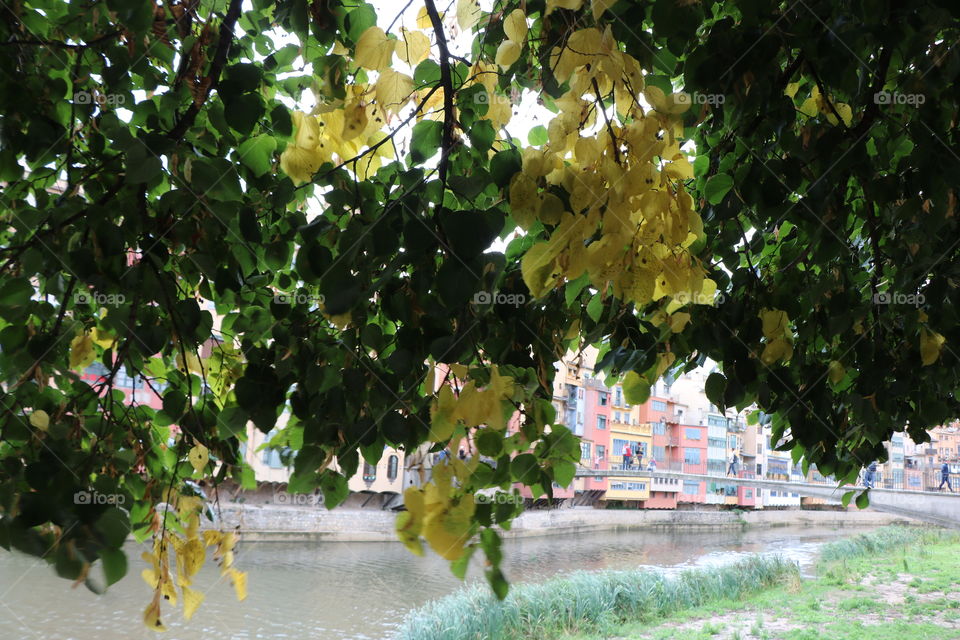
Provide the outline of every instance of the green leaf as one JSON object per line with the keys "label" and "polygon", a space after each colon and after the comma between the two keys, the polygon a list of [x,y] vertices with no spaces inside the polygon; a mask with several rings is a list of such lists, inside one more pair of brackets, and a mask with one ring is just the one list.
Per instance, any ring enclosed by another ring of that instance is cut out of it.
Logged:
{"label": "green leaf", "polygon": [[548,133],[546,128],[542,125],[536,125],[529,130],[528,137],[528,141],[531,146],[540,146],[545,145],[548,141]]}
{"label": "green leaf", "polygon": [[723,173],[719,173],[710,177],[707,181],[704,187],[704,195],[708,202],[715,205],[720,203],[733,186],[733,178],[727,174]]}
{"label": "green leaf", "polygon": [[414,126],[412,132],[410,152],[413,163],[421,163],[436,154],[439,150],[442,139],[442,123],[434,120],[422,120]]}
{"label": "green leaf", "polygon": [[629,371],[624,377],[622,385],[625,399],[630,404],[642,405],[649,399],[650,393],[650,384],[645,378],[633,371]]}
{"label": "green leaf", "polygon": [[604,300],[601,293],[594,294],[586,306],[587,315],[595,322],[599,322],[603,311]]}
{"label": "green leaf", "polygon": [[482,152],[488,151],[491,147],[496,134],[490,121],[488,120],[478,120],[469,128],[468,135],[473,147]]}
{"label": "green leaf", "polygon": [[104,549],[100,554],[104,576],[108,586],[114,584],[122,579],[126,574],[128,569],[127,558],[124,552],[119,549]]}
{"label": "green leaf", "polygon": [[705,383],[705,393],[710,402],[718,407],[721,411],[725,410],[724,396],[727,386],[727,379],[720,372],[712,372],[708,377]]}
{"label": "green leaf", "polygon": [[271,135],[263,134],[245,140],[238,149],[240,161],[259,177],[271,171],[273,163],[273,155],[276,148],[276,141]]}
{"label": "green leaf", "polygon": [[512,460],[510,466],[511,474],[515,480],[527,485],[532,485],[540,481],[541,471],[538,460],[533,454],[525,453],[517,456]]}
{"label": "green leaf", "polygon": [[869,489],[863,491],[857,496],[856,501],[856,506],[860,509],[865,509],[869,507]]}

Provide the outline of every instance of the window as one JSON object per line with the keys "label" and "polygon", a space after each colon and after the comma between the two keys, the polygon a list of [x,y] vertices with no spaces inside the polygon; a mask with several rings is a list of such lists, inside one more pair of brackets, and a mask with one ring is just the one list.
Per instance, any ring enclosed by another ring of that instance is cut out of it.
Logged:
{"label": "window", "polygon": [[615,411],[614,414],[614,421],[618,423],[622,421],[621,418],[621,412],[619,411]]}
{"label": "window", "polygon": [[609,402],[609,393],[602,391],[598,391],[599,406],[607,406]]}
{"label": "window", "polygon": [[615,397],[614,406],[623,406],[623,401],[622,388],[618,386],[615,389]]}
{"label": "window", "polygon": [[697,465],[701,464],[701,449],[697,448],[684,448],[684,462],[687,464]]}
{"label": "window", "polygon": [[611,482],[610,487],[611,490],[646,491],[646,483],[642,482]]}
{"label": "window", "polygon": [[702,434],[700,429],[694,428],[685,428],[685,438],[692,440],[700,440]]}
{"label": "window", "polygon": [[665,447],[661,446],[653,446],[652,449],[653,454],[653,458],[659,462],[663,462],[665,459]]}
{"label": "window", "polygon": [[762,463],[758,463],[756,466],[756,473],[759,477],[763,475],[762,467]]}
{"label": "window", "polygon": [[614,438],[612,442],[613,451],[614,455],[622,455],[623,451],[625,445],[629,444],[632,452],[634,448],[634,442],[627,440],[618,438]]}
{"label": "window", "polygon": [[123,388],[128,388],[137,389],[143,387],[143,382],[141,378],[137,377],[132,377],[128,375],[125,367],[121,367],[118,371],[115,380],[115,386]]}
{"label": "window", "polygon": [[758,443],[757,446],[757,454],[759,455],[763,453],[763,447],[762,443]]}
{"label": "window", "polygon": [[652,409],[655,411],[665,412],[667,410],[667,406],[664,401],[656,400],[652,400]]}
{"label": "window", "polygon": [[745,497],[748,499],[754,498],[753,497],[753,493],[752,489],[747,489],[745,493]]}
{"label": "window", "polygon": [[666,435],[666,422],[653,422],[652,425],[652,430],[653,434],[658,435]]}
{"label": "window", "polygon": [[581,442],[581,460],[590,460],[591,456],[591,443],[587,442]]}
{"label": "window", "polygon": [[707,420],[709,426],[725,427],[729,424],[725,417],[717,416],[708,416]]}
{"label": "window", "polygon": [[602,430],[606,429],[607,425],[607,417],[603,415],[597,415],[597,423],[596,427],[598,430]]}
{"label": "window", "polygon": [[700,483],[691,481],[684,481],[683,488],[682,492],[686,495],[698,495],[699,491]]}
{"label": "window", "polygon": [[584,389],[580,386],[577,391],[577,395],[578,399],[583,399],[584,397]]}
{"label": "window", "polygon": [[369,483],[375,481],[376,477],[376,467],[364,461],[363,470],[363,481]]}
{"label": "window", "polygon": [[734,449],[738,448],[737,447],[737,440],[736,436],[730,436],[728,440],[728,444],[729,448]]}
{"label": "window", "polygon": [[596,455],[598,460],[605,460],[605,446],[597,444],[595,449]]}
{"label": "window", "polygon": [[[268,467],[276,469],[285,467],[281,460],[279,450],[270,448],[271,449],[264,449],[262,453],[262,462]],[[269,443],[277,433],[276,428],[267,433],[264,439],[264,443]]]}
{"label": "window", "polygon": [[712,437],[708,439],[708,446],[716,448],[724,448],[726,444],[726,440],[723,438]]}
{"label": "window", "polygon": [[395,455],[391,455],[388,460],[387,477],[390,482],[396,480],[398,473],[398,457]]}

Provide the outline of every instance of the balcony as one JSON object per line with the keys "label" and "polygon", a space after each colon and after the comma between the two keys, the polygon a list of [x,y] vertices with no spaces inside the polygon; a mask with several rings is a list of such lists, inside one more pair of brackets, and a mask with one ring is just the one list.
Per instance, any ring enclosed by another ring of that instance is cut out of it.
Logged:
{"label": "balcony", "polygon": [[652,426],[648,423],[635,425],[624,423],[619,423],[614,421],[611,426],[611,432],[628,433],[643,436],[652,436]]}

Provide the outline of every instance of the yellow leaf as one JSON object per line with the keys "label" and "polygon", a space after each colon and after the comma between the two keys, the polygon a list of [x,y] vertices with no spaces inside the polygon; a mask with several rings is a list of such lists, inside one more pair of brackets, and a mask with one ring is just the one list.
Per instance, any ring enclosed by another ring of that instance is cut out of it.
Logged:
{"label": "yellow leaf", "polygon": [[457,400],[450,386],[444,384],[437,394],[437,398],[431,406],[431,425],[429,439],[435,442],[444,442],[452,436],[457,420]]}
{"label": "yellow leaf", "polygon": [[375,86],[376,98],[377,102],[385,111],[395,113],[399,112],[403,105],[408,102],[414,90],[414,83],[411,77],[388,68],[383,70]]}
{"label": "yellow leaf", "polygon": [[536,298],[541,297],[554,287],[556,280],[554,273],[554,260],[557,253],[550,243],[538,243],[531,247],[522,258],[521,265],[521,271],[523,279],[531,293]]}
{"label": "yellow leaf", "polygon": [[84,333],[73,338],[70,345],[70,354],[69,358],[70,368],[76,370],[81,370],[85,369],[93,362],[95,355],[93,347],[93,341],[91,337],[88,333]]}
{"label": "yellow leaf", "polygon": [[347,141],[357,137],[366,129],[368,122],[368,117],[366,107],[358,103],[354,103],[345,107],[343,129],[341,135],[342,141]]}
{"label": "yellow leaf", "polygon": [[190,620],[206,596],[202,593],[185,586],[182,588],[184,608],[183,613],[185,619]]}
{"label": "yellow leaf", "polygon": [[425,5],[419,9],[416,19],[416,23],[418,28],[424,30],[432,28],[432,22],[427,11]]}
{"label": "yellow leaf", "polygon": [[508,39],[517,43],[523,43],[526,39],[528,28],[525,15],[523,11],[519,9],[515,9],[504,19],[503,26],[504,32]]}
{"label": "yellow leaf", "polygon": [[143,619],[145,626],[154,631],[163,632],[167,630],[160,620],[160,602],[158,598],[155,598],[144,611]]}
{"label": "yellow leaf", "polygon": [[605,11],[614,5],[615,5],[618,0],[591,0],[591,7],[594,19],[594,20],[598,20]]}
{"label": "yellow leaf", "polygon": [[681,333],[685,327],[689,322],[691,318],[690,314],[685,312],[678,312],[671,315],[669,320],[670,328],[673,333]]}
{"label": "yellow leaf", "polygon": [[430,49],[430,41],[427,35],[419,31],[413,31],[401,29],[402,39],[396,43],[396,52],[400,59],[411,66],[415,66],[429,55]]}
{"label": "yellow leaf", "polygon": [[836,384],[843,380],[846,374],[845,369],[839,361],[833,360],[829,363],[828,374],[829,379],[832,383]]}
{"label": "yellow leaf", "polygon": [[770,341],[765,347],[761,355],[761,359],[765,365],[771,365],[779,360],[788,361],[792,356],[793,348],[789,341],[781,337]]}
{"label": "yellow leaf", "polygon": [[841,119],[847,127],[851,126],[853,117],[852,114],[852,110],[849,104],[843,103],[837,103],[835,106],[837,113],[839,114]]}
{"label": "yellow leaf", "polygon": [[247,573],[239,571],[235,569],[230,569],[229,572],[230,579],[235,591],[236,597],[238,601],[242,601],[246,599],[247,595]]}
{"label": "yellow leaf", "polygon": [[197,444],[188,452],[188,459],[191,464],[197,473],[199,473],[203,471],[209,461],[209,452],[206,446],[202,444]]}
{"label": "yellow leaf", "polygon": [[781,336],[786,335],[789,330],[789,319],[785,311],[773,309],[762,309],[759,315],[762,321],[762,330],[763,334],[766,338],[771,339]]}
{"label": "yellow leaf", "polygon": [[95,344],[105,349],[110,348],[116,341],[116,337],[108,333],[97,328],[94,328],[91,335],[91,338]]}
{"label": "yellow leaf", "polygon": [[784,91],[784,95],[793,98],[799,88],[800,84],[799,82],[792,82],[794,83],[789,83],[786,87]]}
{"label": "yellow leaf", "polygon": [[179,578],[180,585],[183,587],[192,583],[192,577],[197,574],[205,562],[206,554],[203,542],[197,537],[186,542],[178,551],[178,564],[181,571]]}
{"label": "yellow leaf", "polygon": [[458,0],[456,10],[457,21],[459,26],[462,31],[469,31],[480,19],[482,14],[478,0]]}
{"label": "yellow leaf", "polygon": [[799,109],[800,113],[808,117],[812,117],[816,116],[819,110],[816,98],[812,97],[805,100],[802,104]]}
{"label": "yellow leaf", "polygon": [[388,66],[394,51],[394,43],[379,26],[371,26],[362,34],[357,42],[354,60],[356,64],[369,70],[380,71]]}
{"label": "yellow leaf", "polygon": [[46,432],[49,426],[49,416],[45,410],[36,410],[31,413],[29,420],[30,424],[35,428],[41,431]]}
{"label": "yellow leaf", "polygon": [[296,109],[291,115],[296,132],[294,146],[301,147],[307,149],[312,149],[316,147],[320,140],[320,124],[316,117],[305,113]]}
{"label": "yellow leaf", "polygon": [[453,561],[458,559],[462,556],[465,545],[471,536],[472,517],[476,506],[472,494],[468,494],[461,497],[456,505],[429,511],[423,521],[423,535],[434,551],[448,560]]}
{"label": "yellow leaf", "polygon": [[546,5],[546,10],[544,14],[545,17],[549,15],[556,9],[580,10],[584,0],[547,0]]}
{"label": "yellow leaf", "polygon": [[316,151],[289,145],[281,155],[280,164],[281,170],[297,184],[310,182],[314,173],[318,170],[322,163],[322,158]]}
{"label": "yellow leaf", "polygon": [[505,69],[509,67],[518,60],[522,52],[522,48],[520,44],[511,40],[505,40],[499,47],[496,54],[495,61],[501,68]]}
{"label": "yellow leaf", "polygon": [[945,337],[936,332],[930,331],[925,328],[921,328],[920,345],[921,358],[923,366],[928,366],[933,364],[939,359],[943,346],[946,341]]}

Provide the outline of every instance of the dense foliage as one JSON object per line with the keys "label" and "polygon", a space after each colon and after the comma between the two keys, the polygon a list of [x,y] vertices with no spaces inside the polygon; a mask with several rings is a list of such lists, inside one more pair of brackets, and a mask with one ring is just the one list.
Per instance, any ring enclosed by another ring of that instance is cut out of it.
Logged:
{"label": "dense foliage", "polygon": [[[322,491],[330,507],[340,502],[362,458],[373,464],[388,444],[411,452],[469,438],[489,462],[455,460],[422,489],[411,490],[397,532],[416,551],[424,539],[460,572],[476,547],[487,554],[491,584],[502,595],[497,526],[509,526],[515,507],[474,501],[475,490],[522,481],[539,496],[571,481],[580,449],[551,406],[554,363],[572,346],[602,344],[599,370],[623,378],[630,401],[642,402],[655,378],[715,359],[723,368],[709,379],[707,393],[718,406],[760,406],[796,453],[825,473],[852,478],[863,463],[883,455],[882,441],[906,425],[913,437],[958,413],[957,245],[956,188],[960,5],[952,0],[736,1],[497,0],[492,10],[471,0],[390,5],[380,20],[371,4],[330,0],[239,1],[22,0],[0,16],[0,369],[3,379],[0,461],[0,544],[51,559],[60,575],[98,587],[89,567],[100,559],[109,584],[127,571],[121,545],[128,532],[156,541],[145,578],[157,593],[144,618],[159,628],[159,599],[177,595],[172,573],[191,614],[199,602],[187,587],[206,544],[231,561],[229,534],[199,536],[199,479],[255,481],[239,454],[249,421],[266,434],[289,413],[273,443],[293,465],[291,492]],[[139,376],[162,397],[162,409],[127,403],[114,386],[119,375]],[[92,386],[78,375],[96,361],[108,372]],[[507,134],[512,120],[532,119],[526,140]],[[83,503],[74,494],[90,490],[118,499]],[[241,596],[244,574],[221,562]]]}

